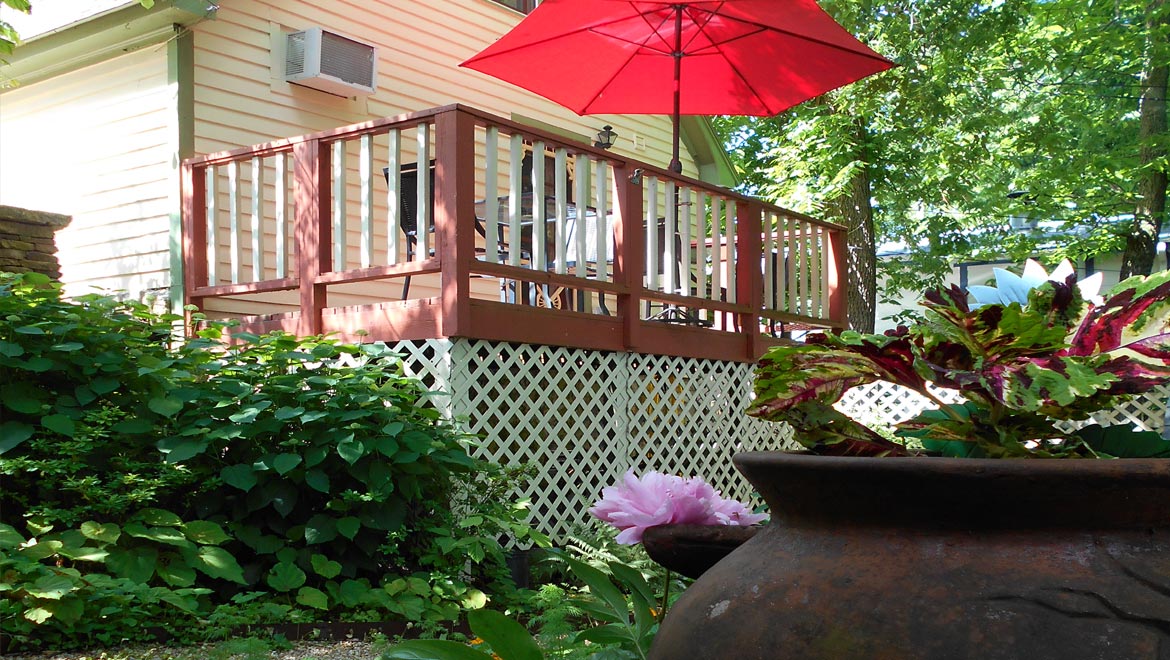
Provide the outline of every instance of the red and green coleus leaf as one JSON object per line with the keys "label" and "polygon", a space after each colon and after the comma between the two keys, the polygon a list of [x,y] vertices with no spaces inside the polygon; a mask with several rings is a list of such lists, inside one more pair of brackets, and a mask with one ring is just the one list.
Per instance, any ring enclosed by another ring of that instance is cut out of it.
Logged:
{"label": "red and green coleus leaf", "polygon": [[884,379],[921,391],[924,386],[922,379],[913,369],[913,356],[907,337],[864,335],[854,332],[846,332],[838,336],[820,336],[806,344],[793,344],[772,347],[761,360],[756,370],[755,402],[747,414],[767,418],[774,412],[808,401],[816,401],[829,405],[839,400],[844,391],[852,387]]}
{"label": "red and green coleus leaf", "polygon": [[1170,275],[1170,271],[1163,271],[1146,278],[1135,276],[1121,282],[1110,291],[1104,303],[1089,311],[1072,337],[1067,354],[1081,356],[1107,352],[1131,351],[1145,361],[1170,361]]}
{"label": "red and green coleus leaf", "polygon": [[1058,419],[1085,419],[1093,412],[1113,405],[1118,399],[1145,392],[1165,383],[1170,374],[1170,367],[1158,364],[1151,365],[1124,357],[1112,358],[1108,355],[1090,356],[1063,356],[1022,360],[1007,366],[1000,373],[1001,402],[1014,411],[1035,412]]}
{"label": "red and green coleus leaf", "polygon": [[[974,361],[996,361],[1022,355],[1046,353],[1062,349],[1074,321],[1066,317],[1068,303],[1063,301],[1070,296],[1083,307],[1078,294],[1069,294],[1070,286],[1049,282],[1034,291],[1033,300],[1037,306],[1023,307],[1016,303],[1008,305],[987,305],[975,310],[970,309],[962,290],[954,286],[932,292],[926,296],[926,322],[915,328],[914,333],[923,348],[924,357],[946,368],[969,370]],[[968,351],[968,360],[964,362],[942,362],[930,357],[942,349],[954,353],[956,345]],[[1062,310],[1055,310],[1051,305],[1057,299],[1062,301]],[[1058,290],[1068,295],[1056,296]]]}
{"label": "red and green coleus leaf", "polygon": [[843,456],[896,456],[909,454],[904,447],[883,437],[871,429],[836,410],[830,405],[814,400],[808,400],[794,405],[775,409],[761,416],[770,421],[787,423],[795,429],[794,438],[803,446],[817,454]]}

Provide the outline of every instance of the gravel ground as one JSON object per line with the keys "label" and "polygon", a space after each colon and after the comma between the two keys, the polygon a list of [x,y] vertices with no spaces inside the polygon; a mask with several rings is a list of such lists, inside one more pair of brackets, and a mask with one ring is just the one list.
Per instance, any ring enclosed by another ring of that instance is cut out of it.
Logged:
{"label": "gravel ground", "polygon": [[0,655],[3,660],[377,660],[385,644],[354,640],[324,642],[294,641],[291,649],[261,650],[257,644],[253,649],[241,650],[231,643],[225,643],[191,647],[137,646],[108,650],[94,650],[60,653],[8,654]]}

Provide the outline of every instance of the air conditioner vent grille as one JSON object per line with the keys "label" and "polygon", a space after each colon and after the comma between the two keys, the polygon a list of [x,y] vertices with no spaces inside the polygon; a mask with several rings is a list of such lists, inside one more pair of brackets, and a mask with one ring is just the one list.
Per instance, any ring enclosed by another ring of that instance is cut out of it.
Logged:
{"label": "air conditioner vent grille", "polygon": [[374,46],[315,27],[286,35],[285,79],[289,82],[342,96],[374,93],[376,86],[377,51]]}
{"label": "air conditioner vent grille", "polygon": [[306,55],[305,40],[306,33],[302,31],[294,33],[288,35],[286,47],[286,68],[285,72],[286,76],[299,75],[305,73],[305,59]]}
{"label": "air conditioner vent grille", "polygon": [[368,86],[373,77],[374,68],[373,49],[366,45],[332,33],[324,33],[322,37],[321,64],[321,72],[351,83]]}

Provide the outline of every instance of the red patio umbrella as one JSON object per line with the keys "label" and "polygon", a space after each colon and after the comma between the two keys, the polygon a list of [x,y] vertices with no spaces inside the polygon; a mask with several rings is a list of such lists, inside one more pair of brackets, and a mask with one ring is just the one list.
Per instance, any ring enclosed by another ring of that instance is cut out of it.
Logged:
{"label": "red patio umbrella", "polygon": [[545,0],[526,18],[494,44],[461,64],[523,87],[581,114],[673,114],[672,171],[681,172],[679,157],[679,114],[770,116],[833,89],[895,66],[850,35],[812,0]]}

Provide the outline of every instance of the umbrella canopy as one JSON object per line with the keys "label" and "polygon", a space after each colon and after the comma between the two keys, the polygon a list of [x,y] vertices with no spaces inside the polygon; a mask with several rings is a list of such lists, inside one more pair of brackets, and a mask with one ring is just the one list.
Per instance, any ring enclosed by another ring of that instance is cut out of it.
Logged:
{"label": "umbrella canopy", "polygon": [[812,0],[546,0],[511,31],[462,65],[516,84],[582,114],[671,114],[674,122],[672,171],[679,171],[679,115],[772,115],[833,89],[895,66],[850,35]]}

